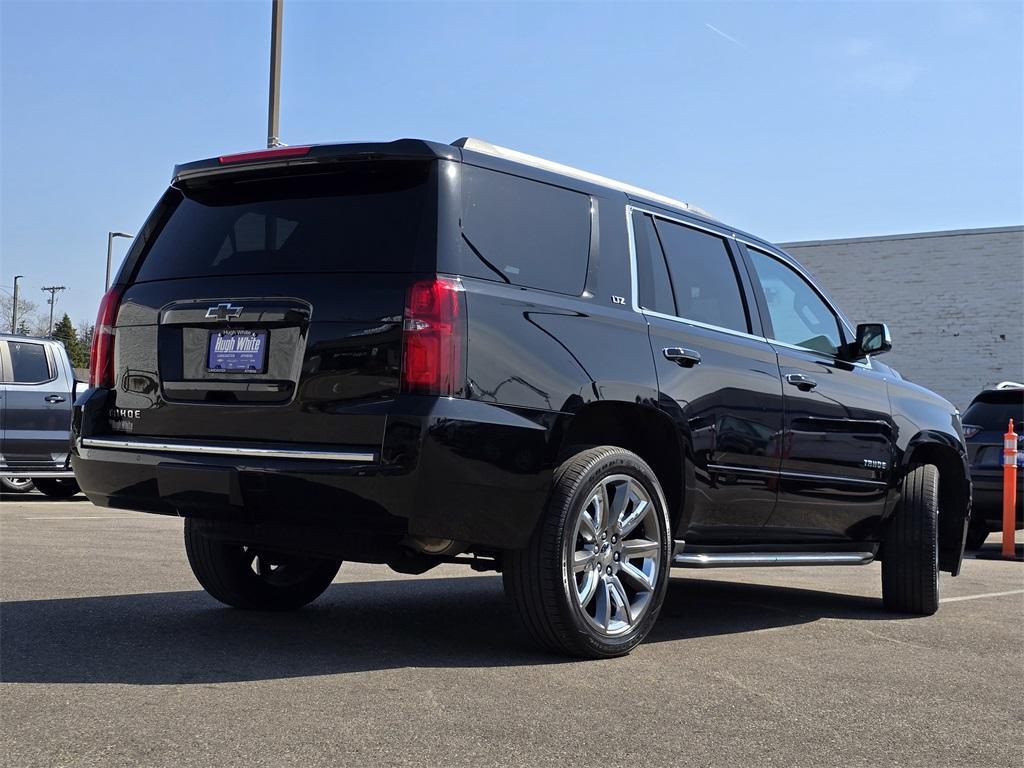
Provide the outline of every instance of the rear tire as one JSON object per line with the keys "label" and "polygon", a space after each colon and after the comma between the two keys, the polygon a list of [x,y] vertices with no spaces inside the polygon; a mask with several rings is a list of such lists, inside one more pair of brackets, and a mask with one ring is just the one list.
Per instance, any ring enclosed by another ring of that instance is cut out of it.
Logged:
{"label": "rear tire", "polygon": [[189,563],[198,581],[211,596],[224,604],[241,609],[275,611],[294,610],[312,602],[326,590],[338,572],[342,561],[286,555],[251,548],[242,544],[209,537],[202,531],[202,524],[191,518],[186,518],[184,528],[185,547]]}
{"label": "rear tire", "polygon": [[902,499],[894,514],[885,540],[882,564],[882,583],[883,605],[890,611],[921,615],[931,615],[937,611],[939,598],[938,537],[938,490],[939,476],[936,466],[927,464],[913,464],[902,482]]}
{"label": "rear tire", "polygon": [[37,478],[33,480],[36,489],[51,498],[62,499],[70,498],[79,493],[80,488],[76,480],[72,478]]}
{"label": "rear tire", "polygon": [[556,471],[545,511],[525,549],[506,552],[503,569],[505,591],[533,641],[554,651],[587,658],[605,658],[626,655],[647,636],[658,615],[667,588],[671,555],[670,527],[665,499],[655,474],[637,455],[618,447],[607,446],[583,450],[563,463]]}
{"label": "rear tire", "polygon": [[22,478],[0,477],[0,492],[5,493],[13,493],[17,494],[26,493],[32,490],[34,486],[32,480],[28,478]]}

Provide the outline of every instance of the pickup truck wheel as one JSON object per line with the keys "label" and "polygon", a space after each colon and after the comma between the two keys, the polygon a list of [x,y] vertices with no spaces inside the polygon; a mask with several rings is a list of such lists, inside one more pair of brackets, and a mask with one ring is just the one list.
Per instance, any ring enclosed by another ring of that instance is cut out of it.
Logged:
{"label": "pickup truck wheel", "polygon": [[242,544],[211,538],[203,533],[201,523],[186,517],[184,529],[186,553],[191,567],[198,581],[209,594],[220,602],[240,609],[280,611],[297,609],[314,600],[326,590],[338,572],[341,561],[285,555],[255,549]]}
{"label": "pickup truck wheel", "polygon": [[525,549],[506,552],[503,571],[505,590],[533,640],[555,651],[588,658],[603,658],[626,655],[645,638],[657,618],[667,587],[671,555],[669,518],[662,490],[651,468],[635,454],[617,447],[605,446],[581,451],[557,468],[544,514]]}
{"label": "pickup truck wheel", "polygon": [[29,478],[22,478],[0,477],[0,492],[9,493],[26,493],[32,490],[33,486],[33,481]]}
{"label": "pickup truck wheel", "polygon": [[37,478],[33,480],[35,487],[45,495],[52,498],[63,499],[69,498],[79,493],[80,488],[77,482],[72,478]]}
{"label": "pickup truck wheel", "polygon": [[887,610],[922,615],[931,615],[937,611],[939,596],[938,537],[938,471],[934,465],[918,464],[912,466],[902,482],[902,497],[891,521],[884,544],[882,567],[882,584],[883,604]]}

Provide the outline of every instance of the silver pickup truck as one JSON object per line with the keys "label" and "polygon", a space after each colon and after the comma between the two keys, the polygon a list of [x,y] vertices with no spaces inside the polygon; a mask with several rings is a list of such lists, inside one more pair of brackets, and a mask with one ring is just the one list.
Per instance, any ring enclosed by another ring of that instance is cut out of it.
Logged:
{"label": "silver pickup truck", "polygon": [[72,496],[79,490],[68,462],[70,426],[75,389],[74,371],[65,349],[59,341],[11,335],[0,335],[0,490],[11,492],[25,491],[34,486],[48,496],[63,498]]}

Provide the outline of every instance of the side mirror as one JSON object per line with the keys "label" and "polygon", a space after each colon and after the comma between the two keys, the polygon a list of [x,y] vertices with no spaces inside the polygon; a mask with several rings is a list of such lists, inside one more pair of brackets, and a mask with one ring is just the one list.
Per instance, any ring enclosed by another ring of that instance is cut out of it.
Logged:
{"label": "side mirror", "polygon": [[891,335],[886,324],[882,323],[865,323],[858,325],[856,331],[855,356],[875,355],[890,351],[892,347]]}

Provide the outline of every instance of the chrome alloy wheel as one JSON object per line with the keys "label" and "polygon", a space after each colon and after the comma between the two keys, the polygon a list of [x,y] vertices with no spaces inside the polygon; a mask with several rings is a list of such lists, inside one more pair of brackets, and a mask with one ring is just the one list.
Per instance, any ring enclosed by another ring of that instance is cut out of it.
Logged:
{"label": "chrome alloy wheel", "polygon": [[9,477],[7,478],[3,478],[5,486],[15,492],[24,492],[33,484],[33,480],[30,478],[17,478]]}
{"label": "chrome alloy wheel", "polygon": [[658,578],[661,558],[662,521],[656,505],[640,482],[628,475],[618,474],[603,478],[592,491],[579,512],[564,560],[567,582],[575,607],[592,627],[606,636],[616,636],[627,632],[641,620],[649,608]]}

